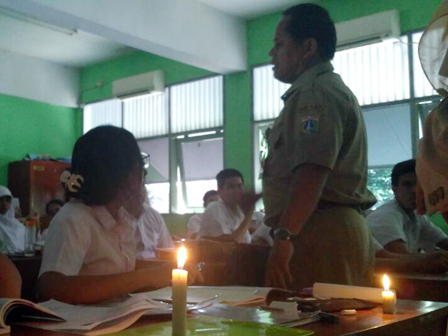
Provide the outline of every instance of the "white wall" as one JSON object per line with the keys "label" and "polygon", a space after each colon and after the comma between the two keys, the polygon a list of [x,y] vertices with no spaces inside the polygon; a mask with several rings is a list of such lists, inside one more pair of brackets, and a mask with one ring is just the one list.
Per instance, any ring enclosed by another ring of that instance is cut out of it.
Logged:
{"label": "white wall", "polygon": [[15,96],[59,106],[74,107],[78,107],[79,85],[79,70],[73,68],[42,60],[18,54],[0,50],[0,94]]}
{"label": "white wall", "polygon": [[57,0],[0,0],[0,5],[10,9],[56,25],[78,29],[157,55],[219,73],[227,73],[246,70],[246,25],[243,19],[236,18],[194,0],[124,0]]}

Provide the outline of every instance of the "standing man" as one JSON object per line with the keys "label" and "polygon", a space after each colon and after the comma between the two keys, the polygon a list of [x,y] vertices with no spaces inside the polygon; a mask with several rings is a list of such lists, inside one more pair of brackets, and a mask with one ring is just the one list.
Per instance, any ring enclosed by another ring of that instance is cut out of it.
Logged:
{"label": "standing man", "polygon": [[274,77],[283,82],[293,84],[282,97],[285,105],[269,134],[268,142],[269,148],[268,156],[264,165],[263,182],[263,196],[266,212],[266,223],[275,228],[274,245],[269,258],[266,278],[267,286],[286,287],[297,290],[311,286],[315,281],[345,284],[365,285],[373,265],[374,251],[370,233],[365,224],[361,211],[375,204],[375,198],[367,189],[367,144],[365,128],[361,110],[355,96],[334,71],[330,61],[334,56],[336,45],[336,33],[334,24],[325,8],[312,4],[302,4],[287,9],[275,31],[274,46],[270,52],[274,69]]}

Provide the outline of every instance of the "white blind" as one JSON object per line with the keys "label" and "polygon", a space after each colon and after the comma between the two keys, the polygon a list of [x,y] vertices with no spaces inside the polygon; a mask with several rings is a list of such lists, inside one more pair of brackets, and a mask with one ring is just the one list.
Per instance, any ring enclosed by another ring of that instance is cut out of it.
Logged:
{"label": "white blind", "polygon": [[273,75],[272,65],[267,65],[254,68],[253,73],[253,88],[254,120],[257,121],[277,118],[283,106],[283,102],[280,97],[287,91],[291,84],[285,84],[275,79]]}
{"label": "white blind", "polygon": [[369,109],[364,109],[363,112],[367,133],[368,141],[368,163],[369,167],[376,166],[391,166],[401,161],[412,159],[411,109],[409,104],[401,104]]}
{"label": "white blind", "polygon": [[433,88],[423,71],[418,54],[418,44],[424,32],[419,32],[412,35],[413,60],[414,89],[414,93],[415,97],[422,97],[434,95],[437,95],[436,91]]}
{"label": "white blind", "polygon": [[155,93],[131,99],[123,102],[123,127],[131,132],[137,138],[141,138],[164,135],[168,134],[168,115],[166,94],[153,94]]}
{"label": "white blind", "polygon": [[176,133],[223,126],[223,76],[218,76],[192,82],[172,86],[170,90],[171,129],[171,133]]}
{"label": "white blind", "polygon": [[340,51],[336,53],[333,61],[335,72],[340,74],[346,85],[351,89],[358,99],[360,105],[365,105],[388,102],[410,98],[409,85],[408,38],[404,36],[398,41],[388,41]]}
{"label": "white blind", "polygon": [[98,126],[105,125],[111,125],[119,127],[122,127],[121,101],[117,99],[112,99],[114,100],[110,100],[96,103],[88,104],[84,107],[83,112],[83,130],[84,134],[90,130]]}

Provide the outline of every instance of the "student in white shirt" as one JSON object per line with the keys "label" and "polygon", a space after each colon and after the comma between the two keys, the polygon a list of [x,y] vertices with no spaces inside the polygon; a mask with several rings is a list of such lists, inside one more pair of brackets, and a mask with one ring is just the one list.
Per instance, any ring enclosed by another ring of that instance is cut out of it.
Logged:
{"label": "student in white shirt", "polygon": [[132,208],[128,205],[126,205],[126,210],[133,218],[133,232],[136,243],[137,253],[137,259],[144,260],[152,259],[156,258],[156,248],[174,248],[174,245],[171,236],[162,216],[148,204],[148,199],[145,186],[142,186],[142,198],[141,203],[137,203],[135,207]]}
{"label": "student in white shirt", "polygon": [[[204,213],[197,213],[192,216],[189,220],[188,225],[188,230],[187,237],[190,239],[196,239],[198,238],[198,234],[200,230],[203,214]],[[204,204],[203,202],[204,209],[206,209],[209,203],[213,202],[218,200],[219,196],[218,192],[215,190],[209,190],[204,194],[203,199]]]}
{"label": "student in white shirt", "polygon": [[254,205],[260,196],[244,195],[244,180],[242,175],[237,169],[223,169],[217,176],[218,192],[220,197],[217,201],[210,204],[206,210],[202,219],[201,227],[199,233],[199,237],[214,237],[219,240],[232,241],[239,243],[251,243],[251,237],[249,233],[249,228],[252,222],[252,217],[254,210]]}
{"label": "student in white shirt", "polygon": [[367,216],[366,221],[372,231],[373,235],[384,248],[389,252],[405,254],[416,253],[423,247],[429,252],[433,250],[437,247],[448,250],[448,238],[441,229],[432,224],[427,216],[418,216],[416,212],[416,188],[417,180],[415,170],[415,160],[409,160],[396,164],[392,171],[392,187],[395,198],[380,207]]}
{"label": "student in white shirt", "polygon": [[[99,302],[146,288],[158,288],[170,285],[172,265],[166,264],[145,269],[135,270],[136,245],[133,233],[131,216],[123,209],[126,204],[140,202],[143,171],[143,163],[136,140],[131,133],[123,129],[111,126],[100,126],[88,132],[77,140],[73,151],[71,171],[63,174],[60,179],[65,183],[67,193],[71,200],[56,214],[50,227],[44,253],[37,286],[38,297],[40,301],[53,299],[74,304],[86,304]],[[196,268],[188,267],[190,282],[201,277]]]}

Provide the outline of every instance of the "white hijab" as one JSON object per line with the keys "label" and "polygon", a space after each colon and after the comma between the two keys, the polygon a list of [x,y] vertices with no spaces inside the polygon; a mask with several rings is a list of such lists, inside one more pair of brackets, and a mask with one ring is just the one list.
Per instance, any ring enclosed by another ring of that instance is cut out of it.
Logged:
{"label": "white hijab", "polygon": [[[16,253],[24,251],[25,239],[25,229],[24,225],[17,220],[14,215],[14,209],[11,204],[11,207],[5,215],[0,215],[0,251],[7,253]],[[0,197],[7,196],[13,197],[9,189],[3,186],[0,186]]]}

